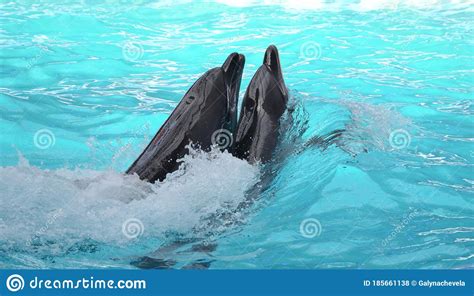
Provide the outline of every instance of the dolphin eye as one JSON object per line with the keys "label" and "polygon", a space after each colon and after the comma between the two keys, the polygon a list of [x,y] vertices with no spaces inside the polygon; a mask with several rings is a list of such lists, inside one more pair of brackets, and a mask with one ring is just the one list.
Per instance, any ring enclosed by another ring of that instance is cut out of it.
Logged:
{"label": "dolphin eye", "polygon": [[245,103],[245,109],[251,111],[254,109],[255,105],[255,101],[252,99],[248,98]]}
{"label": "dolphin eye", "polygon": [[195,97],[193,96],[189,96],[186,100],[186,104],[190,104],[194,101]]}

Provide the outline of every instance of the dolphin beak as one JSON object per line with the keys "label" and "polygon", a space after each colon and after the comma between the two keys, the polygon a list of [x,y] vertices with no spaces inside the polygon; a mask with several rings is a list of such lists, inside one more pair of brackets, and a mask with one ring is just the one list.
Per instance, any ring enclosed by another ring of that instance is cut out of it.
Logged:
{"label": "dolphin beak", "polygon": [[274,76],[278,83],[278,85],[280,89],[284,95],[287,95],[287,90],[284,83],[278,51],[275,45],[270,45],[267,49],[264,56],[263,64],[266,65],[269,70]]}
{"label": "dolphin beak", "polygon": [[233,89],[233,93],[239,89],[245,62],[245,58],[243,54],[233,53],[228,56],[228,57],[222,66],[222,68],[225,74],[224,76],[227,84],[229,86]]}
{"label": "dolphin beak", "polygon": [[237,122],[237,106],[240,87],[245,61],[244,55],[236,53],[231,53],[228,57],[224,63],[221,68],[224,72],[224,77],[226,85],[227,90],[228,106],[228,110],[226,126],[225,128],[233,132],[236,126]]}

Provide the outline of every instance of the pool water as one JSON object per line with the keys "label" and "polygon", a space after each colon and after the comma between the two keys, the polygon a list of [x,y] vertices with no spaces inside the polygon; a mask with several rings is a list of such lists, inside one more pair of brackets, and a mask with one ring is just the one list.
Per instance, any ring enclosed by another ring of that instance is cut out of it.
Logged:
{"label": "pool water", "polygon": [[[1,1],[0,6],[0,268],[426,268],[474,268],[474,128],[473,115],[474,65],[474,5],[472,1],[266,1],[264,6],[252,1],[205,1],[136,1],[134,5],[123,1]],[[282,120],[284,134],[272,164],[253,166],[217,149],[207,153],[195,150],[183,159],[184,165],[162,183],[150,184],[122,174],[144,148],[193,82],[205,71],[222,63],[230,52],[245,53],[246,59],[240,98],[260,63],[267,45],[274,44],[279,48],[284,77],[291,94],[291,110]],[[312,137],[326,134],[344,128],[344,134],[328,147],[305,145]],[[250,196],[255,201],[243,211],[238,205]]]}

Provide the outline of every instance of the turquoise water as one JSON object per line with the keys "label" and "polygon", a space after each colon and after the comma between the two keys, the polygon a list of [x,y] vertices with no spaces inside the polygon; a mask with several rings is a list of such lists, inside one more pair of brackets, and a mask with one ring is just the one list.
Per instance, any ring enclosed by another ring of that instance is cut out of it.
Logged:
{"label": "turquoise water", "polygon": [[[229,1],[199,3],[187,1],[137,1],[135,5],[121,1],[2,1],[0,5],[0,267],[33,268],[124,268],[170,266],[177,268],[188,266],[218,268],[472,268],[474,263],[474,190],[473,167],[474,9],[471,1],[389,1],[303,2],[277,1],[263,5],[241,0],[236,7]],[[198,76],[210,68],[220,65],[229,53],[237,51],[247,56],[240,97],[261,61],[267,45],[274,44],[279,48],[286,85],[291,90],[294,112],[286,115],[282,122],[285,133],[273,163],[266,167],[252,166],[225,153],[195,151],[184,159],[185,167],[155,186],[121,174],[139,154]],[[326,149],[303,146],[309,138],[342,128],[347,131],[337,142]],[[259,192],[257,201],[246,211],[235,210],[250,192]],[[273,178],[267,178],[264,171],[273,170]],[[176,247],[162,247],[180,240]]]}

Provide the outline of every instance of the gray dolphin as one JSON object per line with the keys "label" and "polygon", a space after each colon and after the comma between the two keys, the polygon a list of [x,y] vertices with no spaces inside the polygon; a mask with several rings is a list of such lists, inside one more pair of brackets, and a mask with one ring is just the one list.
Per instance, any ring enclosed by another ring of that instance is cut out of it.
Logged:
{"label": "gray dolphin", "polygon": [[186,146],[192,143],[204,150],[208,149],[214,144],[212,138],[213,132],[223,129],[233,132],[237,121],[237,110],[236,106],[245,59],[243,55],[236,53],[231,53],[222,66],[211,69],[201,76],[193,85],[184,96],[181,101],[160,129],[146,148],[125,173],[130,174],[137,174],[142,179],[150,182],[161,181],[165,179],[166,175],[178,169],[180,164],[176,161],[188,153]]}
{"label": "gray dolphin", "polygon": [[274,45],[270,45],[265,52],[263,63],[253,77],[246,91],[242,104],[238,126],[235,135],[235,145],[233,149],[233,154],[237,157],[248,160],[251,163],[260,162],[264,163],[270,160],[275,149],[279,135],[279,122],[281,117],[287,108],[288,96],[288,91],[285,85],[281,68],[278,51]]}

